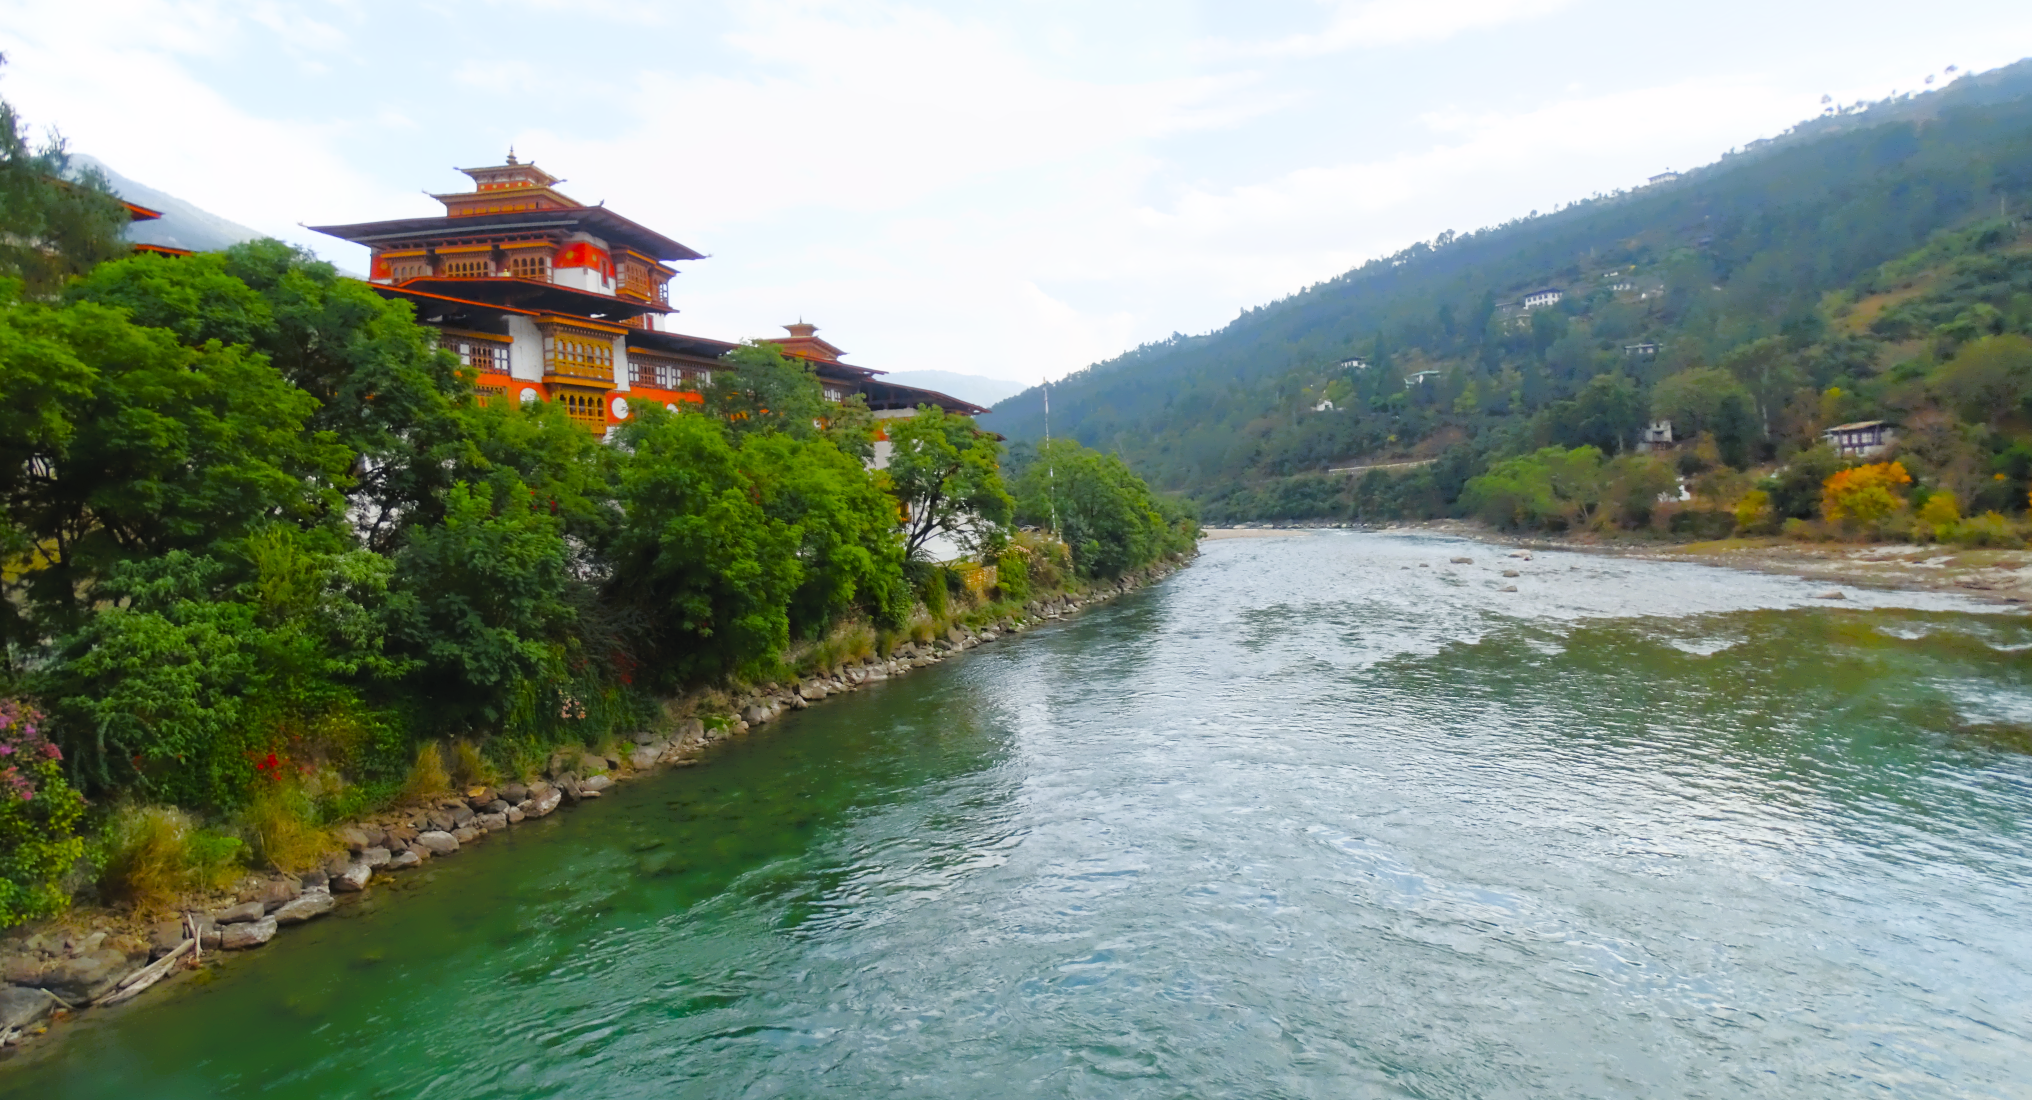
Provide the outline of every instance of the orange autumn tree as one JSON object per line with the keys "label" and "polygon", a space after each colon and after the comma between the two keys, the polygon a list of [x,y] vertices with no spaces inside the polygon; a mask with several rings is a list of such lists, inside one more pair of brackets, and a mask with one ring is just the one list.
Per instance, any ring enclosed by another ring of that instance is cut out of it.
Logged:
{"label": "orange autumn tree", "polygon": [[1899,489],[1912,483],[1912,479],[1900,461],[1860,466],[1838,472],[1826,479],[1823,486],[1822,507],[1825,518],[1832,522],[1851,520],[1861,524],[1870,524],[1883,520],[1905,504]]}

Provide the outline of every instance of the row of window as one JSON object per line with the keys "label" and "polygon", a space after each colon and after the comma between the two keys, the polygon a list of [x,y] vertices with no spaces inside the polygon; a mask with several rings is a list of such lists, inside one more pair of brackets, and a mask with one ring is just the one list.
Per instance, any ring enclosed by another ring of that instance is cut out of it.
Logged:
{"label": "row of window", "polygon": [[546,340],[546,373],[611,380],[613,376],[613,346],[610,339],[560,332]]}
{"label": "row of window", "polygon": [[[543,255],[518,255],[510,258],[504,273],[515,277],[547,282],[550,278],[550,257]],[[456,278],[493,277],[495,270],[492,261],[484,256],[443,260],[441,276]],[[431,276],[430,266],[425,259],[390,261],[388,268],[390,278],[396,281]]]}
{"label": "row of window", "polygon": [[497,344],[448,336],[442,342],[442,346],[456,353],[462,365],[485,373],[508,374],[508,348]]}
{"label": "row of window", "polygon": [[629,362],[629,380],[632,385],[642,385],[672,390],[689,389],[704,385],[710,380],[710,372],[683,368],[675,364],[643,359],[631,356]]}

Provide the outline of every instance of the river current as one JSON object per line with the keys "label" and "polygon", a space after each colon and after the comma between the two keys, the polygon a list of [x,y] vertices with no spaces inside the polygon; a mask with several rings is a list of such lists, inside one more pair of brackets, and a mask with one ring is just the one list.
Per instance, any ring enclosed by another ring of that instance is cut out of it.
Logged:
{"label": "river current", "polygon": [[1421,536],[1326,533],[1212,543],[1190,569],[1115,603],[798,714],[721,749],[707,765],[620,786],[598,803],[502,834],[206,975],[82,1023],[49,1052],[0,1069],[0,1095],[30,1097],[1633,1097],[2023,1097],[2032,1094],[2032,733],[2032,623],[1946,596],[1852,590],[1839,605],[1810,598],[1827,585],[1695,566],[1549,553],[1514,562],[1493,547]]}

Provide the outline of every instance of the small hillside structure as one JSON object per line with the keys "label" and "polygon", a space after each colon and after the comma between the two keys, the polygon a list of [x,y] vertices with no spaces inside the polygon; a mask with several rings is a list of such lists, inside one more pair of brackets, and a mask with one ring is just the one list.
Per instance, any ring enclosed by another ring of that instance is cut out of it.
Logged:
{"label": "small hillside structure", "polygon": [[1522,306],[1526,311],[1555,305],[1563,299],[1565,292],[1556,288],[1544,288],[1526,294],[1522,300]]}
{"label": "small hillside structure", "polygon": [[1656,185],[1678,181],[1682,178],[1681,174],[1670,170],[1648,177],[1648,185]]}
{"label": "small hillside structure", "polygon": [[1665,419],[1651,421],[1639,434],[1635,449],[1641,453],[1659,449],[1670,448],[1675,442],[1672,421]]}
{"label": "small hillside structure", "polygon": [[1441,372],[1437,370],[1422,370],[1405,377],[1405,384],[1407,388],[1425,385],[1438,378]]}
{"label": "small hillside structure", "polygon": [[1660,349],[1660,345],[1654,342],[1643,342],[1623,346],[1623,352],[1627,357],[1648,359],[1655,358]]}
{"label": "small hillside structure", "polygon": [[1365,370],[1369,364],[1364,357],[1352,357],[1342,361],[1337,365],[1343,370]]}
{"label": "small hillside structure", "polygon": [[1825,430],[1820,434],[1838,453],[1846,457],[1870,457],[1888,450],[1896,438],[1896,426],[1884,420],[1871,420],[1838,425]]}

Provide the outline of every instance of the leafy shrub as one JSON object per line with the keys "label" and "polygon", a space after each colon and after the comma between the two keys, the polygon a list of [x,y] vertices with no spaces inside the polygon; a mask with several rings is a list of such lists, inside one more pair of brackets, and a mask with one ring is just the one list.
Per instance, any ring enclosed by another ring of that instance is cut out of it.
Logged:
{"label": "leafy shrub", "polygon": [[1734,509],[1736,529],[1744,534],[1769,534],[1776,526],[1776,516],[1769,493],[1761,489],[1752,489],[1739,500]]}
{"label": "leafy shrub", "polygon": [[1936,490],[1927,497],[1917,514],[1917,530],[1930,535],[1938,541],[1951,541],[1962,519],[1956,494],[1946,490]]}
{"label": "leafy shrub", "polygon": [[13,699],[0,699],[0,928],[60,912],[69,901],[59,882],[84,852],[84,843],[73,830],[84,809],[84,798],[66,783],[61,768],[62,752],[40,732],[41,714]]}
{"label": "leafy shrub", "polygon": [[237,837],[199,828],[187,812],[170,806],[129,804],[118,809],[106,831],[106,855],[99,886],[106,897],[131,904],[137,912],[148,914],[170,910],[186,895],[224,888],[240,872],[243,843]]}
{"label": "leafy shrub", "polygon": [[1028,551],[1020,545],[1011,545],[996,559],[996,583],[1003,599],[1018,603],[1025,603],[1032,597],[1028,569]]}
{"label": "leafy shrub", "polygon": [[1901,463],[1894,461],[1860,466],[1838,472],[1827,478],[1823,485],[1822,502],[1823,515],[1829,522],[1850,522],[1866,526],[1882,522],[1903,506],[1904,502],[1898,491],[1913,480]]}
{"label": "leafy shrub", "polygon": [[1958,545],[1974,548],[2018,548],[2025,545],[2024,540],[2010,520],[1998,512],[1990,511],[1979,516],[1966,519],[1953,529],[1952,540]]}
{"label": "leafy shrub", "polygon": [[1724,538],[1729,536],[1737,526],[1736,516],[1731,512],[1717,510],[1688,508],[1674,512],[1668,521],[1668,527],[1672,534],[1703,540]]}

